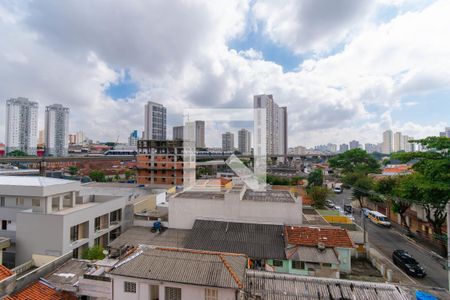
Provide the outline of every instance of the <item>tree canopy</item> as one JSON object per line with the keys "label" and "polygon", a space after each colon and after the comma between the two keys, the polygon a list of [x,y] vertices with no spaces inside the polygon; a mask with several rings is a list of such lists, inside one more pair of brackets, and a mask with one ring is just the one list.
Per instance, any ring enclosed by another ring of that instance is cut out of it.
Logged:
{"label": "tree canopy", "polygon": [[307,192],[313,201],[313,203],[314,207],[319,208],[324,208],[326,198],[329,192],[327,188],[326,187],[318,186],[311,186],[313,187],[309,188]]}
{"label": "tree canopy", "polygon": [[323,171],[320,169],[315,169],[309,174],[307,179],[308,181],[308,187],[315,186],[322,186],[323,184]]}
{"label": "tree canopy", "polygon": [[94,170],[89,173],[89,177],[94,181],[99,182],[104,182],[106,181],[105,174],[104,172],[98,170]]}
{"label": "tree canopy", "polygon": [[15,150],[10,152],[6,155],[8,156],[19,157],[25,156],[28,156],[28,154],[23,151],[19,150]]}
{"label": "tree canopy", "polygon": [[339,168],[345,173],[357,172],[366,174],[371,173],[376,173],[380,171],[380,166],[377,160],[372,156],[362,149],[356,148],[337,155],[329,160],[330,167],[335,168]]}

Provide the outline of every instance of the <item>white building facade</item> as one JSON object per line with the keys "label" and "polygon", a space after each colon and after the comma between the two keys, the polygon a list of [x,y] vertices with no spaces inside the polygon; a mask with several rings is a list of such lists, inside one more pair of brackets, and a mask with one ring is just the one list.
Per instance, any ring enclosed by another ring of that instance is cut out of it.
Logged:
{"label": "white building facade", "polygon": [[67,156],[68,151],[69,133],[69,108],[63,106],[59,104],[54,104],[46,107],[45,116],[45,152],[47,156],[55,156],[59,157],[63,156]]}
{"label": "white building facade", "polygon": [[5,137],[6,141],[6,153],[17,150],[23,151],[29,155],[36,155],[37,147],[37,132],[38,110],[38,103],[30,101],[26,98],[19,97],[7,100],[6,103],[6,125],[5,123],[6,132]]}
{"label": "white building facade", "polygon": [[238,132],[238,151],[243,154],[250,154],[251,152],[251,133],[249,130],[245,129],[240,129]]}
{"label": "white building facade", "polygon": [[149,101],[145,106],[145,118],[144,131],[144,135],[143,139],[150,140],[166,140],[166,109],[163,105],[153,102]]}
{"label": "white building facade", "polygon": [[393,144],[393,134],[392,130],[385,130],[387,131],[383,132],[382,152],[384,154],[388,154],[392,153],[393,147],[392,142]]}
{"label": "white building facade", "polygon": [[225,132],[227,133],[222,134],[222,150],[225,151],[234,151],[234,134],[230,132]]}

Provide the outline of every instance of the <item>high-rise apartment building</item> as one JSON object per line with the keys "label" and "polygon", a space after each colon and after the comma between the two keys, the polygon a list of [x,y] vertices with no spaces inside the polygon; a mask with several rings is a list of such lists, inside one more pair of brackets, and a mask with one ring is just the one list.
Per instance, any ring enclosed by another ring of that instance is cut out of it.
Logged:
{"label": "high-rise apartment building", "polygon": [[5,123],[6,132],[5,137],[6,141],[6,153],[16,150],[22,151],[30,155],[36,155],[37,145],[37,136],[38,104],[39,103],[30,101],[26,98],[19,97],[7,100],[6,103],[6,125]]}
{"label": "high-rise apartment building", "polygon": [[250,154],[251,152],[251,133],[249,130],[245,129],[240,129],[238,132],[238,151],[243,154]]}
{"label": "high-rise apartment building", "polygon": [[405,149],[402,149],[404,144],[403,141],[401,132],[397,132],[394,134],[393,143],[393,152],[396,152],[404,150]]}
{"label": "high-rise apartment building", "polygon": [[76,134],[76,144],[81,145],[83,145],[86,139],[86,138],[83,131],[78,131]]}
{"label": "high-rise apartment building", "polygon": [[64,107],[60,104],[52,104],[54,105],[47,106],[45,112],[45,154],[51,156],[66,156],[68,152],[68,137],[69,115],[69,108]]}
{"label": "high-rise apartment building", "polygon": [[234,151],[234,134],[229,132],[225,132],[227,133],[222,134],[222,150],[225,151]]}
{"label": "high-rise apartment building", "polygon": [[339,146],[339,152],[343,153],[344,152],[348,151],[349,149],[349,148],[348,144],[344,144],[346,143],[342,144]]}
{"label": "high-rise apartment building", "polygon": [[195,121],[195,136],[196,148],[204,148],[206,147],[205,142],[205,121],[204,121],[199,120]]}
{"label": "high-rise apartment building", "polygon": [[414,138],[409,136],[405,136],[407,135],[403,136],[403,144],[404,142],[403,148],[405,152],[413,152],[417,149],[415,149],[415,144],[411,142]]}
{"label": "high-rise apartment building", "polygon": [[377,152],[377,147],[378,149],[377,145],[369,143],[366,143],[365,146],[365,151],[368,153],[372,153]]}
{"label": "high-rise apartment building", "polygon": [[45,144],[45,130],[39,130],[38,133],[38,139],[37,143],[38,145],[42,145]]}
{"label": "high-rise apartment building", "polygon": [[267,150],[267,154],[279,154],[286,155],[287,153],[288,144],[287,125],[288,121],[287,112],[287,107],[279,107],[277,103],[275,103],[273,99],[273,95],[261,94],[263,95],[254,95],[254,108],[261,108],[266,110],[266,131],[267,139],[266,144]]}
{"label": "high-rise apartment building", "polygon": [[359,142],[360,141],[353,140],[349,142],[350,147],[350,151],[352,149],[361,148],[361,146]]}
{"label": "high-rise apartment building", "polygon": [[442,132],[440,132],[440,136],[443,137],[449,137],[450,139],[450,127],[445,127],[445,130]]}
{"label": "high-rise apartment building", "polygon": [[393,149],[392,145],[393,141],[393,134],[392,130],[385,130],[387,131],[383,132],[382,153],[384,154],[388,154],[392,153],[392,149]]}
{"label": "high-rise apartment building", "polygon": [[172,135],[173,140],[183,140],[184,136],[183,130],[184,132],[184,126],[174,126],[173,129],[173,137]]}
{"label": "high-rise apartment building", "polygon": [[166,109],[163,105],[153,102],[149,101],[145,106],[145,118],[144,131],[144,135],[143,139],[148,140],[166,140]]}

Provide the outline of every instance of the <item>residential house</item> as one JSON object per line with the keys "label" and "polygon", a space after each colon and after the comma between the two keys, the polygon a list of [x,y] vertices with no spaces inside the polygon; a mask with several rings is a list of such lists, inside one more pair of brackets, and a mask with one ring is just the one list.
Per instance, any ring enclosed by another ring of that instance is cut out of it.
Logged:
{"label": "residential house", "polygon": [[158,299],[177,300],[185,299],[228,300],[235,300],[239,292],[244,286],[247,259],[246,255],[217,252],[203,251],[175,248],[163,248],[159,247],[151,248],[142,247],[129,257],[119,264],[110,272],[113,282],[112,288],[114,299],[131,300],[149,299],[154,300]]}
{"label": "residential house", "polygon": [[351,273],[351,261],[352,251],[355,247],[350,237],[345,229],[334,227],[284,226],[285,254],[286,259],[282,260],[270,260],[266,263],[271,267],[265,268],[276,272],[287,273],[300,275],[339,278],[341,273]]}

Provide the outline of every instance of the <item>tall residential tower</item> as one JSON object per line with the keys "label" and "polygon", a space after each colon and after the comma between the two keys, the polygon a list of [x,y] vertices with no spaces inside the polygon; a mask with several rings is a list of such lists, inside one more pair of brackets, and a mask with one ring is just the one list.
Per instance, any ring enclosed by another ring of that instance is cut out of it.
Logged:
{"label": "tall residential tower", "polygon": [[144,135],[143,139],[148,140],[166,140],[166,108],[160,104],[153,102],[149,101],[145,106],[145,118],[144,131]]}
{"label": "tall residential tower", "polygon": [[47,106],[45,112],[45,151],[46,155],[59,157],[62,156],[66,156],[68,152],[68,140],[69,112],[69,108],[64,107],[60,104],[52,104],[54,105]]}
{"label": "tall residential tower", "polygon": [[393,147],[392,142],[393,144],[393,134],[392,130],[385,130],[387,131],[383,132],[382,152],[384,154],[388,154],[392,153]]}
{"label": "tall residential tower", "polygon": [[36,155],[37,145],[37,125],[38,103],[30,101],[26,98],[19,97],[7,100],[6,103],[6,125],[5,123],[6,132],[5,136],[6,142],[6,153],[16,150],[22,151],[30,155]]}
{"label": "tall residential tower", "polygon": [[249,130],[245,129],[240,129],[238,132],[238,151],[243,154],[250,154],[251,152],[251,134]]}

